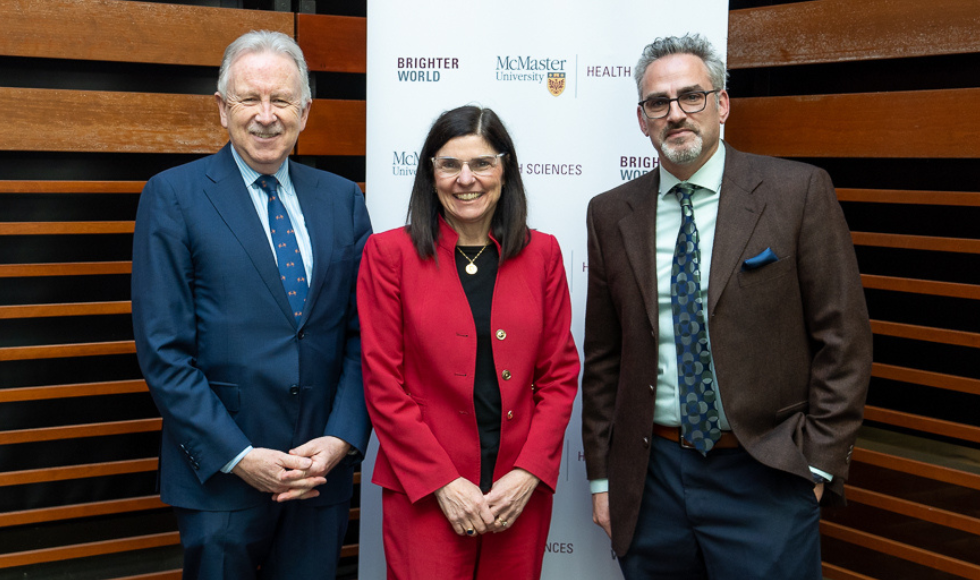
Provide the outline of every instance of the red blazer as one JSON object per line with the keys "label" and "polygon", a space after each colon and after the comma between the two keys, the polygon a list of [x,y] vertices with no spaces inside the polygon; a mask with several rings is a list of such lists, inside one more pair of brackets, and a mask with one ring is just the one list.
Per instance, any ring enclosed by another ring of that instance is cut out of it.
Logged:
{"label": "red blazer", "polygon": [[[366,244],[359,273],[358,290],[365,394],[370,415],[381,445],[372,479],[377,485],[406,494],[413,503],[461,476],[477,484],[480,476],[480,448],[473,396],[477,343],[471,308],[460,283],[454,257],[458,234],[441,220],[435,259],[420,259],[404,227],[372,236]],[[530,244],[516,257],[505,262],[498,271],[491,312],[494,358],[502,401],[501,442],[493,480],[516,468],[526,469],[553,491],[556,486],[565,431],[576,392],[580,362],[570,329],[571,307],[560,249],[554,236],[532,231]]]}

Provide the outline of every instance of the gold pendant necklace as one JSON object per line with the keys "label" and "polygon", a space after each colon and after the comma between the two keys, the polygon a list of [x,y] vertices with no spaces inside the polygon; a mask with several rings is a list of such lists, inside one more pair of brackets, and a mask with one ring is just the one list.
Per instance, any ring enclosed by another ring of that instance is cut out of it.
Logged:
{"label": "gold pendant necklace", "polygon": [[458,245],[457,248],[461,254],[469,263],[465,268],[466,273],[470,275],[474,275],[478,272],[478,268],[474,263],[489,245],[489,244],[484,245],[478,253],[472,259],[467,256]]}

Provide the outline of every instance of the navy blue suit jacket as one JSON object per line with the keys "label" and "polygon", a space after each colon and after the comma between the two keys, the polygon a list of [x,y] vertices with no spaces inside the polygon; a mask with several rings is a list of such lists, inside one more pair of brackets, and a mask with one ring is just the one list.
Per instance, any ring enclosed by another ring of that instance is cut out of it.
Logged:
{"label": "navy blue suit jacket", "polygon": [[[358,185],[332,174],[291,162],[290,173],[311,239],[314,264],[305,313],[297,324],[292,315],[269,243],[228,144],[216,154],[161,173],[149,180],[141,196],[135,229],[132,280],[133,318],[139,362],[154,400],[163,417],[160,480],[162,501],[175,506],[206,511],[235,510],[270,501],[268,495],[252,488],[234,474],[220,473],[221,468],[249,445],[285,451],[322,435],[336,436],[365,451],[370,429],[363,394],[355,284],[363,246],[372,229]],[[334,504],[351,498],[354,456],[330,471],[318,498],[303,501],[318,505]]]}

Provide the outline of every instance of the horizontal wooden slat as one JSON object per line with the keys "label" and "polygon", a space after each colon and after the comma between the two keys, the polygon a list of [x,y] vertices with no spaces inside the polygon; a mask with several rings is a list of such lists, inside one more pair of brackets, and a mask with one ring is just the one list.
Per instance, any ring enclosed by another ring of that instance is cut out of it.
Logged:
{"label": "horizontal wooden slat", "polygon": [[932,387],[969,394],[980,395],[980,380],[942,373],[909,368],[880,363],[872,363],[872,376],[885,379]]}
{"label": "horizontal wooden slat", "polygon": [[140,193],[145,183],[144,181],[62,181],[58,180],[44,181],[0,180],[0,194],[124,194],[133,194]]}
{"label": "horizontal wooden slat", "polygon": [[155,471],[158,467],[158,458],[153,458],[120,461],[26,470],[5,472],[0,472],[0,487],[56,481],[60,481]]}
{"label": "horizontal wooden slat", "polygon": [[145,380],[126,380],[103,382],[12,388],[0,389],[0,404],[9,402],[46,400],[50,399],[109,395],[142,392],[147,392],[147,386]]}
{"label": "horizontal wooden slat", "polygon": [[845,485],[846,496],[849,502],[854,502],[899,514],[909,517],[948,527],[976,535],[980,535],[980,519],[954,512],[895,497],[850,485]]}
{"label": "horizontal wooden slat", "polygon": [[[736,148],[753,153],[789,157],[890,158],[980,158],[980,108],[968,105],[980,101],[980,88],[958,89],[856,94],[739,98],[731,99],[731,114],[726,124],[726,139]],[[900,121],[914,115],[915,121]]]}
{"label": "horizontal wooden slat", "polygon": [[340,557],[343,558],[357,556],[359,552],[359,544],[343,545],[340,553]]}
{"label": "horizontal wooden slat", "polygon": [[142,497],[53,507],[12,512],[0,513],[0,528],[21,525],[73,519],[156,509],[167,507],[167,505],[161,502],[159,496],[148,496]]}
{"label": "horizontal wooden slat", "polygon": [[12,134],[7,138],[0,140],[0,150],[139,153],[213,153],[227,142],[227,133],[219,123],[214,96],[20,88],[0,88],[0,109],[31,102],[31,107],[20,107],[22,113],[7,122]]}
{"label": "horizontal wooden slat", "polygon": [[135,222],[131,221],[79,221],[77,222],[6,222],[0,223],[0,236],[7,235],[45,235],[100,234],[133,234]]}
{"label": "horizontal wooden slat", "polygon": [[135,433],[159,431],[162,424],[162,419],[158,418],[132,420],[53,427],[0,431],[0,445],[59,440]]}
{"label": "horizontal wooden slat", "polygon": [[362,156],[366,154],[366,102],[350,100],[314,100],[306,130],[300,134],[296,150],[298,155],[317,155]]}
{"label": "horizontal wooden slat", "polygon": [[166,546],[173,546],[179,544],[179,535],[176,531],[149,535],[72,545],[29,551],[4,554],[0,555],[0,569],[65,560]]}
{"label": "horizontal wooden slat", "polygon": [[917,250],[980,254],[980,240],[972,239],[925,236],[861,232],[852,232],[852,242],[858,246],[867,246]]}
{"label": "horizontal wooden slat", "polygon": [[366,18],[324,15],[297,14],[296,31],[296,39],[302,49],[310,71],[366,73],[367,32]]}
{"label": "horizontal wooden slat", "polygon": [[888,336],[975,348],[980,348],[980,333],[968,332],[906,324],[874,320],[870,320],[873,334]]}
{"label": "horizontal wooden slat", "polygon": [[0,55],[50,58],[213,66],[219,66],[226,45],[248,30],[268,29],[280,31],[290,36],[294,35],[293,14],[279,12],[198,7],[111,0],[4,0],[0,6]]}
{"label": "horizontal wooden slat", "polygon": [[131,312],[131,301],[111,301],[109,302],[92,302],[49,304],[40,304],[0,306],[0,319],[15,319],[72,316],[111,315],[120,314],[127,314]]}
{"label": "horizontal wooden slat", "polygon": [[73,276],[127,274],[131,274],[131,261],[105,261],[103,262],[51,263],[19,264],[0,264],[0,278],[19,277]]}
{"label": "horizontal wooden slat", "polygon": [[729,13],[728,67],[733,69],[863,60],[887,59],[976,52],[980,51],[980,15],[976,8],[976,0],[937,0],[930,2],[915,0],[864,0],[860,2],[841,0],[826,0],[819,2],[804,2],[752,9],[734,10]]}
{"label": "horizontal wooden slat", "polygon": [[117,578],[116,580],[181,580],[182,576],[182,570],[172,570],[138,575],[134,576],[129,576],[121,578]]}
{"label": "horizontal wooden slat", "polygon": [[864,420],[878,422],[938,435],[959,439],[976,443],[980,443],[980,428],[960,423],[935,419],[918,415],[886,409],[869,405],[864,408]]}
{"label": "horizontal wooden slat", "polygon": [[14,347],[6,347],[0,348],[0,361],[21,360],[39,360],[43,359],[100,356],[136,353],[135,341],[116,341],[114,342],[84,343],[53,345]]}
{"label": "horizontal wooden slat", "polygon": [[864,288],[950,297],[972,299],[980,299],[980,285],[976,285],[894,277],[862,274],[861,277]]}
{"label": "horizontal wooden slat", "polygon": [[980,491],[980,474],[967,472],[927,462],[905,458],[886,453],[863,448],[858,446],[854,450],[852,456],[852,462],[863,463],[912,475]]}
{"label": "horizontal wooden slat", "polygon": [[850,202],[882,203],[920,205],[968,206],[973,207],[980,207],[980,192],[923,191],[905,190],[887,190],[838,188],[836,192],[839,201]]}
{"label": "horizontal wooden slat", "polygon": [[834,523],[823,519],[820,523],[820,530],[823,535],[872,550],[884,554],[965,578],[974,579],[980,578],[980,566],[921,548]]}
{"label": "horizontal wooden slat", "polygon": [[869,576],[851,571],[835,565],[823,561],[822,566],[823,578],[827,580],[878,580]]}

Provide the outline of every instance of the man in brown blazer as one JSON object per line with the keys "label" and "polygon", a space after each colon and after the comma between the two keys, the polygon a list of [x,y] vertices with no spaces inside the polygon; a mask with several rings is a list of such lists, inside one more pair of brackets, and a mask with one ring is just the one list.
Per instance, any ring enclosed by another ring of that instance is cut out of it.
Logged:
{"label": "man in brown blazer", "polygon": [[660,578],[800,580],[820,578],[819,502],[840,501],[861,416],[871,369],[871,332],[852,242],[830,178],[823,170],[804,164],[739,152],[720,140],[720,128],[730,114],[724,63],[705,39],[690,35],[659,39],[645,48],[635,72],[639,92],[638,121],[660,156],[660,168],[592,199],[588,210],[589,271],[583,387],[583,430],[588,476],[592,483],[594,519],[610,536],[627,580]]}

